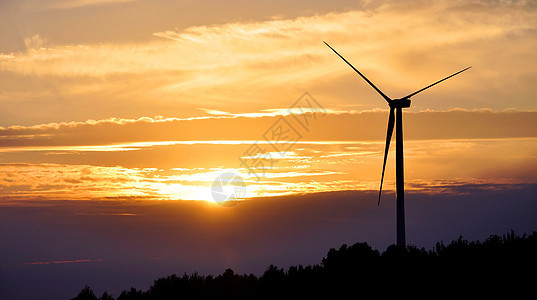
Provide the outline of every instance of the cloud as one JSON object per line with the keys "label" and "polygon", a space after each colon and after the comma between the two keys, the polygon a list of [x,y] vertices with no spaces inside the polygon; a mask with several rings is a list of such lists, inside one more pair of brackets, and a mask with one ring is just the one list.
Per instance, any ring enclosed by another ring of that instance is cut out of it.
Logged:
{"label": "cloud", "polygon": [[[272,169],[268,169],[259,178],[236,163],[225,163],[229,167],[195,168],[153,168],[64,164],[50,163],[0,164],[0,193],[2,206],[17,203],[24,205],[25,201],[34,199],[51,200],[120,200],[127,199],[150,200],[195,200],[212,201],[212,183],[219,175],[232,172],[240,176],[246,185],[245,199],[253,198],[340,191],[378,191],[378,180],[377,175],[380,164],[379,158],[382,146],[379,142],[376,154],[358,158],[323,157],[322,153],[311,156],[308,160],[278,161]],[[446,143],[422,142],[408,145],[407,150],[411,155],[407,156],[406,163],[411,168],[407,171],[406,186],[407,191],[434,195],[443,194],[461,195],[477,191],[516,189],[535,182],[534,174],[536,166],[525,151],[513,156],[503,149],[506,143],[487,145],[476,141],[471,149],[458,142]],[[134,216],[133,212],[117,211],[107,211],[91,214],[102,216]],[[389,192],[395,188],[391,173],[385,181],[385,190]],[[413,155],[417,151],[434,152],[434,155],[417,157]],[[524,142],[510,141],[514,148],[524,146]],[[308,151],[296,150],[306,156]],[[308,147],[308,149],[324,149],[321,147]],[[489,161],[495,161],[497,165],[491,166]]]}
{"label": "cloud", "polygon": [[[190,27],[183,30],[168,30],[153,34],[169,41],[153,41],[143,44],[114,45],[116,44],[60,46],[20,56],[19,65],[25,65],[34,71],[45,74],[78,75],[99,76],[124,72],[131,73],[175,70],[188,71],[227,72],[226,78],[214,77],[218,83],[230,76],[229,67],[238,70],[241,78],[243,72],[262,67],[266,69],[287,70],[315,62],[320,63],[321,68],[339,69],[339,64],[328,58],[331,54],[319,42],[329,36],[329,41],[354,55],[373,54],[361,65],[365,69],[382,67],[375,64],[379,48],[386,59],[394,49],[384,47],[392,43],[386,40],[391,39],[402,48],[421,49],[419,55],[428,49],[481,40],[491,39],[509,34],[522,34],[525,29],[535,28],[535,21],[519,22],[518,18],[531,16],[532,12],[524,9],[505,5],[474,5],[473,9],[452,19],[447,17],[443,26],[429,27],[424,25],[434,26],[437,16],[458,13],[464,6],[461,1],[454,3],[437,1],[432,5],[421,9],[411,15],[399,13],[407,6],[387,5],[372,11],[351,11],[343,13],[334,13],[293,19]],[[485,20],[488,13],[504,10],[501,25],[495,20]],[[118,2],[110,1],[65,1],[73,5]],[[283,77],[306,75],[296,72],[280,72]],[[55,68],[43,68],[52,61],[57,64]],[[17,66],[5,64],[6,69],[18,70]],[[361,43],[355,44],[350,42],[360,37]],[[407,59],[404,63],[411,64],[416,62]],[[274,73],[265,75],[273,80]],[[27,72],[24,66],[18,71]],[[403,28],[414,28],[410,32]]]}
{"label": "cloud", "polygon": [[[242,112],[245,108],[259,110],[285,107],[303,91],[308,90],[325,103],[326,108],[337,109],[338,105],[360,104],[360,110],[374,109],[382,104],[377,95],[321,42],[326,40],[375,82],[388,94],[394,97],[407,94],[463,67],[473,65],[473,69],[439,86],[416,98],[414,104],[417,109],[431,108],[435,109],[489,107],[495,110],[513,107],[520,109],[536,109],[532,96],[536,93],[534,82],[535,70],[528,62],[535,60],[537,42],[532,38],[537,28],[537,13],[522,2],[511,4],[499,2],[433,1],[424,6],[420,0],[406,4],[390,3],[371,9],[322,14],[297,18],[251,22],[234,22],[160,31],[146,42],[61,45],[51,45],[23,53],[3,54],[0,60],[0,69],[9,82],[15,74],[22,79],[4,87],[5,94],[0,100],[19,99],[32,103],[34,111],[62,110],[63,106],[48,90],[24,81],[29,78],[47,78],[47,85],[52,85],[64,98],[77,100],[69,109],[78,121],[106,113],[81,108],[94,103],[114,103],[111,115],[132,116],[147,114],[147,110],[160,114],[192,115],[201,104],[215,111]],[[21,106],[7,106],[10,116],[23,114]],[[30,85],[32,94],[26,94]]]}
{"label": "cloud", "polygon": [[67,1],[63,0],[61,1],[57,1],[52,3],[47,6],[48,9],[56,9],[60,10],[80,8],[84,7],[102,5],[120,3],[126,3],[135,1],[137,0],[69,0]]}
{"label": "cloud", "polygon": [[27,49],[39,49],[43,48],[44,44],[46,43],[46,39],[42,38],[39,34],[36,34],[31,37],[26,38],[24,39],[24,43]]}
{"label": "cloud", "polygon": [[[318,141],[323,142],[360,141],[380,141],[384,139],[387,115],[387,111],[371,111],[348,113],[340,111],[327,111],[326,115],[311,119],[310,127],[306,129],[288,111],[277,110],[269,113],[217,114],[187,118],[144,117],[134,119],[112,118],[100,120],[88,120],[84,122],[69,122],[51,123],[28,126],[11,126],[7,128],[0,128],[0,151],[127,151],[148,147],[183,144],[216,143],[230,144],[247,143],[258,140],[264,141],[266,131],[282,118],[303,137],[298,142]],[[537,112],[527,111],[512,111],[496,112],[485,109],[476,110],[455,109],[447,111],[425,111],[405,114],[405,140],[482,139],[497,139],[535,137]],[[356,130],[345,130],[349,128]]]}
{"label": "cloud", "polygon": [[[294,123],[304,136],[286,151],[275,151],[274,146],[286,145],[280,141],[264,140],[263,133],[283,117],[287,117],[291,123],[297,121],[290,116],[257,117],[213,116],[188,119],[145,118],[124,120],[114,119],[11,127],[0,131],[0,160],[7,162],[26,162],[0,164],[0,193],[7,201],[37,197],[49,199],[82,199],[136,197],[147,199],[172,199],[211,200],[211,184],[221,172],[236,172],[248,183],[247,197],[272,196],[345,190],[377,190],[384,142],[387,113],[382,110],[350,114],[330,113],[310,123],[309,131]],[[408,189],[430,192],[445,190],[441,185],[463,182],[470,188],[474,184],[505,184],[509,179],[514,185],[534,181],[536,136],[534,131],[537,112],[516,112],[470,111],[458,109],[444,112],[431,111],[405,114],[405,161]],[[267,153],[271,155],[270,168],[252,171],[248,166]],[[386,183],[387,190],[393,189],[393,147],[389,159]],[[503,124],[495,130],[490,130],[494,124]]]}
{"label": "cloud", "polygon": [[24,265],[40,265],[59,264],[66,264],[77,263],[96,262],[100,262],[105,260],[103,259],[79,259],[75,260],[66,260],[48,261],[28,262],[24,263]]}

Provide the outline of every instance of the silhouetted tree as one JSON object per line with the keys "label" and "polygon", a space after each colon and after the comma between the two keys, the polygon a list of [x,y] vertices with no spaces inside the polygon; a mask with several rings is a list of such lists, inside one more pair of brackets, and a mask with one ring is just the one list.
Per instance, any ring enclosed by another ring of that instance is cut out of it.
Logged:
{"label": "silhouetted tree", "polygon": [[99,299],[100,300],[114,300],[114,298],[105,291],[104,293],[103,291],[103,293]]}
{"label": "silhouetted tree", "polygon": [[93,291],[88,285],[85,285],[85,286],[74,299],[73,297],[72,300],[98,300]]}
{"label": "silhouetted tree", "polygon": [[130,287],[132,288],[128,291],[123,291],[117,299],[118,300],[141,300],[146,299],[145,296],[145,295],[141,290],[137,290],[133,287]]}

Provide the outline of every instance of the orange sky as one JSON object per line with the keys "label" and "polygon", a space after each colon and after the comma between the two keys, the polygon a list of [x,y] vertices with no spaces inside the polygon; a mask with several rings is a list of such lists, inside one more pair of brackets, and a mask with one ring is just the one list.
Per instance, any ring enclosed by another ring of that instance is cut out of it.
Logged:
{"label": "orange sky", "polygon": [[[146,1],[124,0],[30,1],[2,1],[0,36],[0,169],[1,197],[90,198],[108,196],[137,196],[154,198],[210,200],[210,186],[216,176],[229,170],[241,174],[249,185],[248,197],[295,193],[376,188],[380,170],[387,114],[384,101],[321,42],[325,39],[391,97],[403,96],[468,65],[474,68],[413,98],[412,105],[405,115],[407,178],[419,182],[439,180],[490,180],[495,182],[532,181],[535,169],[535,80],[537,12],[532,2],[456,1],[405,1],[335,1],[329,4],[319,1],[237,3],[162,1],[151,4]],[[250,176],[240,160],[252,161],[259,153],[244,154],[255,141],[264,141],[278,165],[261,181]],[[290,120],[299,138],[286,154],[266,142],[266,133],[281,118]],[[305,128],[287,110],[306,90],[317,102],[324,113]],[[388,187],[393,178],[389,163]]]}
{"label": "orange sky", "polygon": [[[219,16],[214,12],[221,4],[215,1],[192,3],[168,1],[150,4],[145,1],[32,1],[3,1],[0,64],[0,100],[3,109],[0,113],[0,126],[31,125],[54,122],[84,121],[92,119],[152,117],[159,114],[168,117],[187,117],[204,115],[206,109],[243,113],[257,112],[266,109],[285,108],[305,90],[321,100],[325,108],[358,111],[383,107],[376,94],[321,43],[326,40],[352,62],[389,95],[395,97],[408,94],[446,75],[470,65],[475,67],[460,77],[416,97],[410,111],[484,108],[534,110],[536,43],[533,37],[537,18],[532,2],[458,1],[433,1],[423,5],[420,1],[390,2],[336,1],[330,5],[302,0],[293,4],[277,1],[222,8]],[[192,13],[206,7],[213,8],[204,14]]]}

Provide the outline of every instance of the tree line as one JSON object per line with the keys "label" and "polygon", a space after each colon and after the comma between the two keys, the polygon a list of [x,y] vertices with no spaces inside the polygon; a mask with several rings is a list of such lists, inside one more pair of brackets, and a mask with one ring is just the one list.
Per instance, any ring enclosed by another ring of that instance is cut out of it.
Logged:
{"label": "tree line", "polygon": [[439,241],[431,251],[411,245],[404,247],[391,245],[382,253],[363,242],[348,246],[344,244],[339,249],[331,248],[319,264],[304,266],[291,266],[286,269],[271,265],[258,277],[252,274],[238,274],[229,268],[217,276],[193,274],[173,275],[156,279],[147,291],[132,288],[122,291],[116,298],[105,292],[98,298],[90,287],[85,286],[73,300],[93,300],[206,299],[334,299],[405,296],[418,298],[447,297],[495,297],[507,296],[511,298],[521,295],[535,297],[537,277],[537,232],[527,235],[519,235],[512,232],[500,236],[492,235],[483,241],[469,241],[460,237],[448,244]]}

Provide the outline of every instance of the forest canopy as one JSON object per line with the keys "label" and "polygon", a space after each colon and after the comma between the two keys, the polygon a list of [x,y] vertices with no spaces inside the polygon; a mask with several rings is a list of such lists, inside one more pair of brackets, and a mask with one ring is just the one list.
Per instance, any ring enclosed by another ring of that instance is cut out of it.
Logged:
{"label": "forest canopy", "polygon": [[537,231],[527,235],[518,236],[513,232],[501,236],[493,235],[483,241],[469,241],[461,237],[447,244],[439,241],[431,251],[411,245],[403,248],[392,244],[382,253],[363,242],[330,249],[320,264],[291,266],[286,269],[271,265],[259,277],[252,274],[236,274],[231,268],[216,276],[193,274],[173,275],[156,279],[147,291],[138,290],[134,287],[123,291],[115,298],[105,291],[99,298],[87,284],[73,300],[184,299],[241,299],[342,298],[349,295],[372,296],[390,296],[398,292],[408,295],[429,297],[431,291],[441,292],[442,296],[473,295],[481,296],[490,295],[522,295],[526,293],[535,294],[531,287],[536,278]]}

